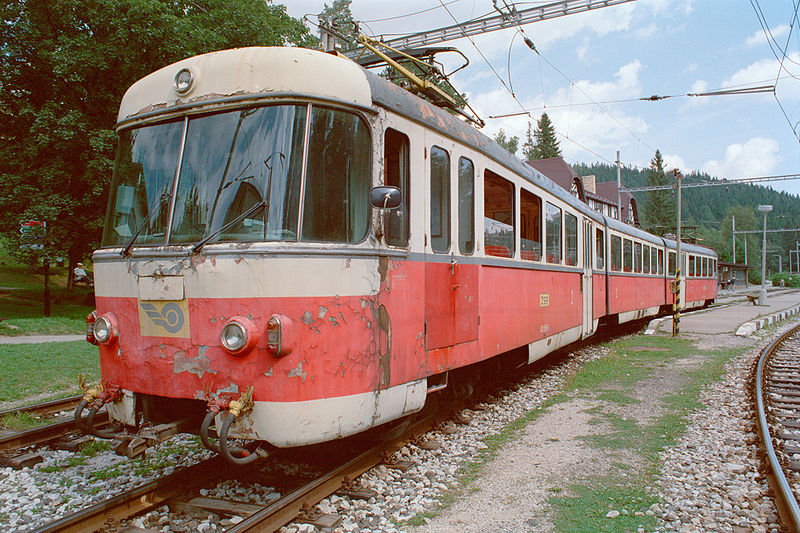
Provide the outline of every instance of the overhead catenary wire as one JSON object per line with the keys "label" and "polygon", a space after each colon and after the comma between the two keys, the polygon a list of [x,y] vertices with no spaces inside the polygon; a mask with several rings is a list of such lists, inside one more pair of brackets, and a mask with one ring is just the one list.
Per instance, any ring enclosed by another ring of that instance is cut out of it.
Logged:
{"label": "overhead catenary wire", "polygon": [[[773,91],[773,96],[780,110],[790,127],[795,137],[800,141],[800,134],[798,134],[797,124],[792,122],[790,117],[777,94],[777,87],[778,83],[781,78],[781,74],[784,70],[793,78],[800,80],[797,76],[790,72],[784,63],[788,59],[791,63],[798,64],[788,56],[788,49],[800,6],[797,2],[793,2],[794,11],[790,20],[787,39],[785,47],[781,48],[771,31],[762,10],[758,0],[749,0],[753,8],[764,33],[769,47],[773,54],[779,62],[779,67],[774,84]],[[780,56],[775,50],[776,47],[780,52]]]}

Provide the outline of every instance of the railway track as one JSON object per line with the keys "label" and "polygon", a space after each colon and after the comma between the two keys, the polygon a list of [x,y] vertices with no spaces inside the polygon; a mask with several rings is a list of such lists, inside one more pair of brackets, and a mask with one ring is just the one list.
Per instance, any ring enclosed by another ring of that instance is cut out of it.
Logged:
{"label": "railway track", "polygon": [[[26,430],[0,429],[0,466],[9,466],[16,467],[29,465],[36,460],[34,454],[19,452],[31,446],[44,444],[66,436],[79,430],[74,423],[73,412],[82,396],[77,395],[7,410],[0,411],[0,422],[6,418],[25,414],[34,416],[39,420],[46,420],[47,424]],[[103,424],[107,422],[107,414],[103,412],[98,414],[98,423]],[[64,416],[57,416],[63,412]]]}
{"label": "railway track", "polygon": [[800,531],[800,506],[797,501],[800,494],[800,325],[780,336],[765,348],[758,360],[755,372],[755,398],[758,430],[768,472],[768,478],[775,496],[776,505],[784,523],[794,531]]}
{"label": "railway track", "polygon": [[[191,511],[237,518],[225,531],[231,533],[255,531],[275,531],[285,524],[299,517],[323,527],[335,525],[339,517],[333,515],[315,516],[312,507],[325,498],[340,491],[367,498],[374,495],[351,482],[369,469],[388,460],[391,454],[416,437],[429,431],[464,405],[464,400],[449,403],[421,416],[413,422],[400,425],[380,439],[375,431],[366,438],[353,439],[353,445],[347,453],[337,453],[334,459],[326,461],[324,469],[310,479],[300,481],[282,491],[280,498],[265,505],[255,505],[247,501],[236,501],[202,497],[201,489],[212,486],[219,481],[238,475],[263,483],[277,483],[243,469],[232,472],[231,466],[216,456],[49,523],[35,530],[41,532],[116,531],[136,516],[166,505],[172,513]],[[389,465],[403,470],[408,465]],[[286,476],[282,475],[282,482],[286,484]]]}

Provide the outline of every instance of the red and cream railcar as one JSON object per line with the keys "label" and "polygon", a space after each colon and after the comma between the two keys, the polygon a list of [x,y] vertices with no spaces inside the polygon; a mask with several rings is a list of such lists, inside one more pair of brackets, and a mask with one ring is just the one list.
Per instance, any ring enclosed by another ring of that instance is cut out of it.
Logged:
{"label": "red and cream railcar", "polygon": [[[343,58],[300,48],[246,48],[197,56],[163,68],[134,84],[123,98],[118,120],[119,146],[101,249],[94,253],[97,308],[90,340],[99,343],[103,387],[91,409],[105,402],[113,419],[134,428],[143,424],[182,421],[181,428],[207,436],[210,423],[221,427],[223,454],[227,436],[266,442],[281,447],[309,444],[353,434],[422,409],[429,392],[446,386],[448,372],[527,345],[529,361],[594,332],[602,319],[627,320],[654,313],[672,301],[664,260],[670,243],[598,214],[465,123]],[[699,248],[690,257],[703,259],[693,272],[710,273],[713,251]],[[690,269],[687,302],[713,299],[713,293],[695,287]]]}

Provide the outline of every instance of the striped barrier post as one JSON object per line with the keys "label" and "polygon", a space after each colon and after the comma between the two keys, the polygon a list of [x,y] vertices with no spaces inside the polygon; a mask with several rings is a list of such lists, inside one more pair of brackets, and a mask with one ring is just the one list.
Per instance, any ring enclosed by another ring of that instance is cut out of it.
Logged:
{"label": "striped barrier post", "polygon": [[673,305],[673,336],[678,336],[680,332],[680,270],[679,266],[676,270],[676,278],[674,282],[674,288],[673,292],[674,296]]}

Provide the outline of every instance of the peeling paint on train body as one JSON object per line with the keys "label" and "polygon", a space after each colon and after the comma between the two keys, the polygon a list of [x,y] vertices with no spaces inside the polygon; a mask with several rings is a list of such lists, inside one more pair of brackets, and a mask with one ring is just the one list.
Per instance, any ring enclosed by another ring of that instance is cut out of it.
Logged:
{"label": "peeling paint on train body", "polygon": [[[208,286],[223,282],[213,276],[233,263],[240,268],[245,261],[215,260],[200,255],[169,265],[154,261],[128,262],[127,272],[136,272],[135,279],[144,274],[181,274],[185,279],[190,337],[186,339],[142,336],[137,309],[139,302],[135,297],[97,296],[98,313],[112,312],[121,317],[119,345],[113,350],[101,345],[101,362],[104,378],[131,391],[168,397],[213,399],[233,383],[243,390],[250,385],[254,385],[254,399],[258,401],[299,401],[349,395],[381,390],[425,376],[424,349],[418,334],[422,326],[423,295],[412,290],[394,291],[392,287],[406,284],[422,273],[418,264],[383,257],[373,261],[376,280],[374,292],[355,296],[198,297],[198,282],[203,278]],[[253,350],[245,354],[234,355],[221,348],[219,337],[222,326],[232,316],[247,316],[262,334]],[[294,350],[284,357],[275,359],[266,349],[265,323],[275,313],[291,319]],[[253,273],[252,285],[263,268],[247,269]],[[393,320],[394,317],[417,317],[410,320]]]}

